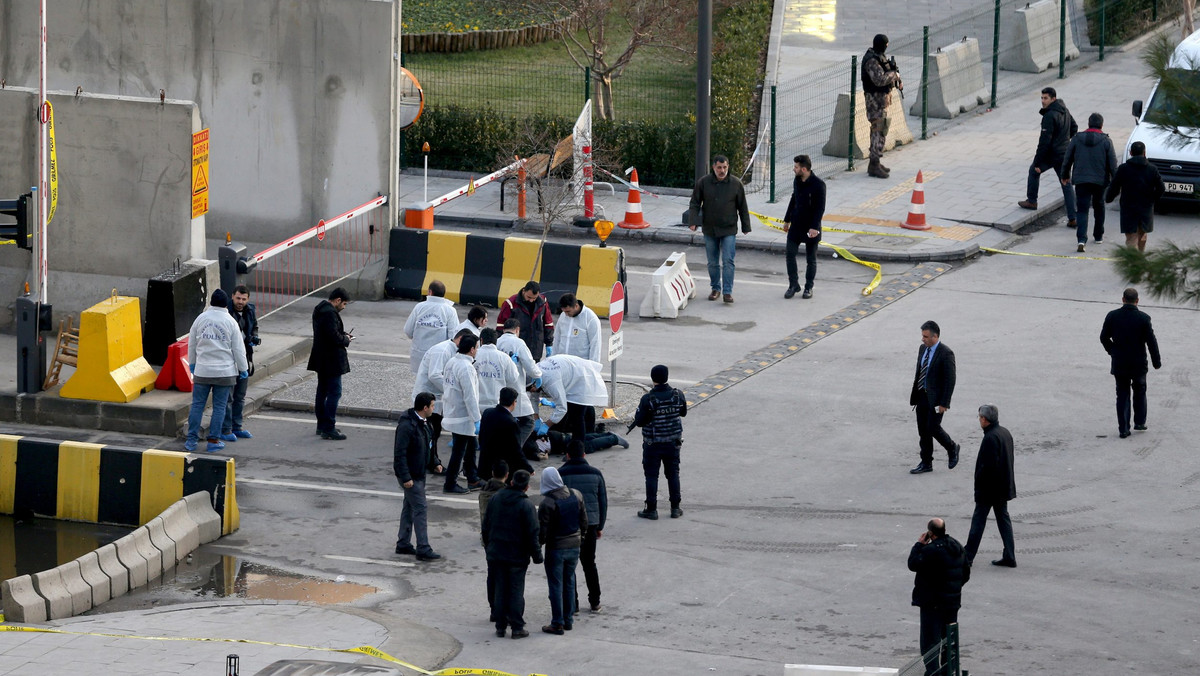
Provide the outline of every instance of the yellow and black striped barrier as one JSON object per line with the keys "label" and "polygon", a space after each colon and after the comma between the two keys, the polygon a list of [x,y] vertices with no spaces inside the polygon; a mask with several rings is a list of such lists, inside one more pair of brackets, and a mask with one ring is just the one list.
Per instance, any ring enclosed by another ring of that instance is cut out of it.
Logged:
{"label": "yellow and black striped barrier", "polygon": [[206,491],[215,498],[213,502],[222,519],[222,534],[230,534],[239,527],[239,512],[236,499],[234,459],[151,449],[135,449],[83,442],[51,440],[0,434],[0,513],[19,515],[30,514],[50,518],[137,527],[153,519],[173,503],[192,493]]}
{"label": "yellow and black striped barrier", "polygon": [[[822,240],[819,244],[835,250],[835,257],[840,256],[848,261],[862,265],[871,269],[875,272],[873,279],[861,292],[863,296],[870,296],[881,282],[882,277],[881,264],[861,260],[846,249]],[[779,224],[783,224],[783,220],[751,211],[750,213],[765,225],[780,231],[785,231]],[[823,228],[823,230],[843,232],[852,232],[860,234],[878,234],[857,231],[841,230],[830,228]]]}

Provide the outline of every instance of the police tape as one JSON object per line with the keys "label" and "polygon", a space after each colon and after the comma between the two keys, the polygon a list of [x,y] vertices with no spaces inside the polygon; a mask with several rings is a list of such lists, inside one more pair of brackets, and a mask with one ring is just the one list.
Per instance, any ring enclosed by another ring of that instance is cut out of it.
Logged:
{"label": "police tape", "polygon": [[1081,260],[1108,261],[1113,261],[1117,259],[1099,257],[1077,256],[1054,254],[1046,254],[1022,252],[1004,250],[985,247],[980,247],[978,250],[992,254],[1001,254],[1018,256],[1041,257],[1059,258]]}
{"label": "police tape", "polygon": [[[820,245],[829,247],[835,251],[834,258],[840,256],[848,261],[859,264],[874,270],[875,274],[871,282],[863,288],[861,293],[864,297],[871,295],[881,282],[882,276],[881,264],[861,260],[844,248],[821,240]],[[750,213],[766,226],[781,231],[787,232],[775,223],[785,223],[781,219],[775,218],[751,211]]]}
{"label": "police tape", "polygon": [[[96,632],[79,632],[48,628],[5,624],[4,616],[0,613],[0,632],[13,632],[42,633],[75,636],[91,636],[152,641],[172,641],[230,643],[299,649],[309,651],[317,651],[365,655],[396,664],[428,676],[518,676],[511,673],[493,669],[453,667],[430,671],[392,656],[371,646],[359,646],[351,648],[333,648],[234,638],[192,637],[166,637]],[[546,676],[542,674],[531,674],[528,676]]]}
{"label": "police tape", "polygon": [[596,165],[594,168],[621,183],[631,190],[637,190],[641,193],[658,199],[660,196],[647,190],[641,186],[637,186],[617,175]]}

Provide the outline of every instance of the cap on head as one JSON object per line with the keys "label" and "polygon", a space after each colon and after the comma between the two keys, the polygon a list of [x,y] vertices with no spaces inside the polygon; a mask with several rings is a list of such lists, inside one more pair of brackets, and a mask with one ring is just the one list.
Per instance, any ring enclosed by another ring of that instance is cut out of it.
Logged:
{"label": "cap on head", "polygon": [[669,371],[667,366],[661,364],[654,366],[651,370],[651,380],[656,384],[663,384],[668,381]]}
{"label": "cap on head", "polygon": [[210,300],[210,305],[216,307],[227,308],[229,305],[229,298],[225,291],[219,288],[212,292]]}
{"label": "cap on head", "polygon": [[876,34],[873,39],[873,50],[876,52],[881,54],[886,51],[889,44],[889,38],[884,34]]}

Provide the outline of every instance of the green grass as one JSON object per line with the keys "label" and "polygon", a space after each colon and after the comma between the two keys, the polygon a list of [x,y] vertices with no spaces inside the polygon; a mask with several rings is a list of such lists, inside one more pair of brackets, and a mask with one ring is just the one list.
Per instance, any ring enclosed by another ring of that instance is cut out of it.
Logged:
{"label": "green grass", "polygon": [[427,33],[438,32],[459,33],[478,30],[508,29],[540,24],[549,21],[551,17],[542,15],[518,3],[510,3],[499,0],[420,0],[404,3],[402,10],[402,30],[407,33]]}

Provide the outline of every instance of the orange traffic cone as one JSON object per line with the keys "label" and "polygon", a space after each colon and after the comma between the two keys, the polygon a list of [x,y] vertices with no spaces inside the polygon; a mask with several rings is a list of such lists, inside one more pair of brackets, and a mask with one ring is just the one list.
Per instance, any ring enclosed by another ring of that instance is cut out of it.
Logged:
{"label": "orange traffic cone", "polygon": [[932,227],[927,224],[925,214],[925,202],[923,180],[923,173],[918,171],[912,195],[909,212],[906,221],[900,225],[906,229],[921,230],[928,230]]}
{"label": "orange traffic cone", "polygon": [[644,221],[640,196],[640,190],[637,173],[636,169],[633,169],[631,179],[633,186],[629,191],[628,196],[626,213],[624,220],[618,223],[619,227],[627,229],[644,229],[649,227],[649,224]]}

